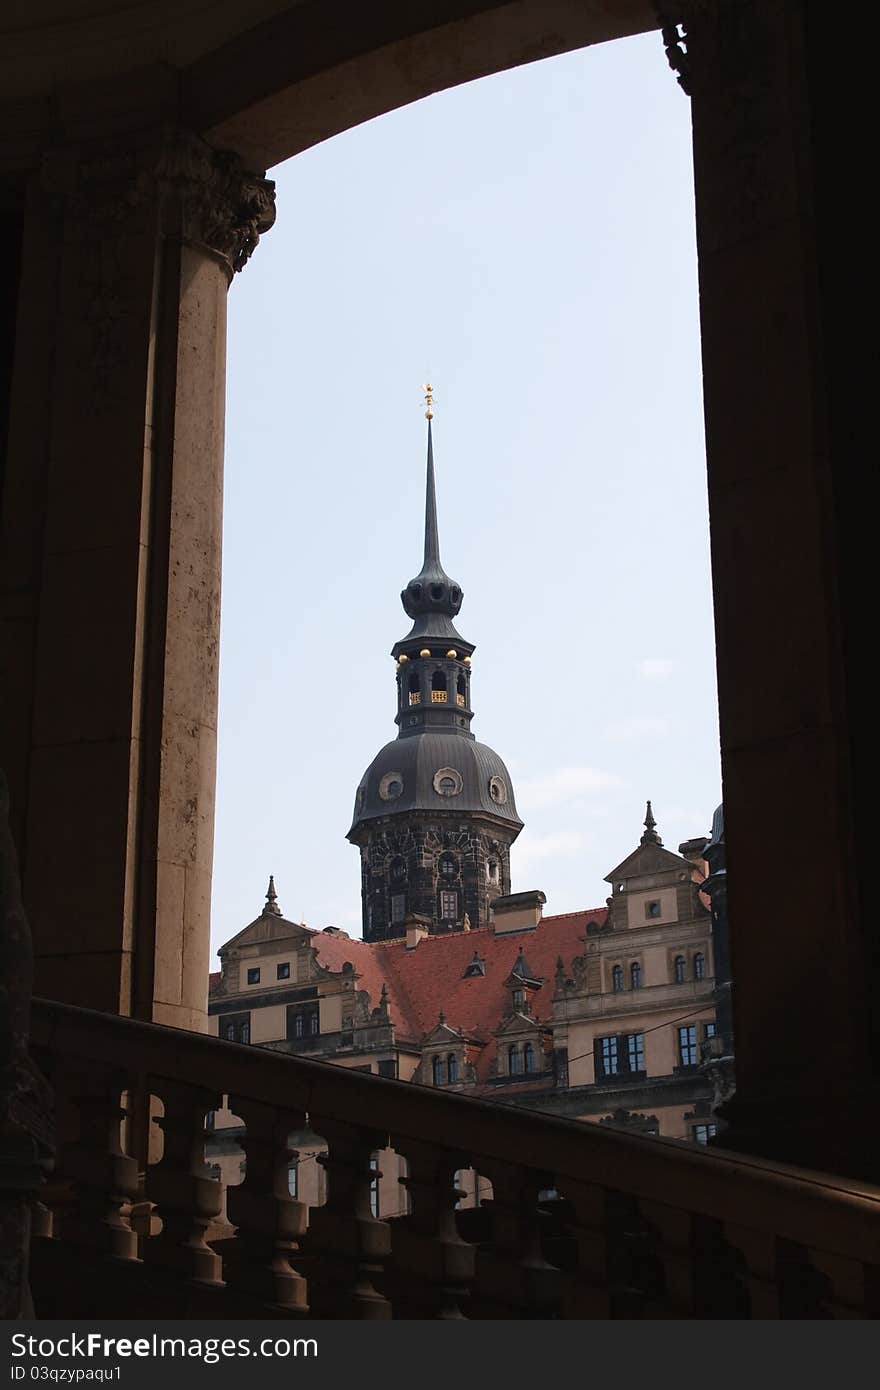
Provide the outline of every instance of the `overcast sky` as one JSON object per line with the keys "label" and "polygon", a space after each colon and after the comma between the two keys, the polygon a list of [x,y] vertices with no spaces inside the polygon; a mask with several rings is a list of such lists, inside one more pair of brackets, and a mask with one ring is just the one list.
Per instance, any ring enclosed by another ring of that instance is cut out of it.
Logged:
{"label": "overcast sky", "polygon": [[507,761],[524,829],[512,851],[513,889],[543,888],[549,914],[602,904],[609,889],[602,879],[636,845],[649,796],[666,846],[708,831],[720,786],[701,386],[689,107],[655,33],[543,61],[437,95],[354,129],[276,168],[278,219],[230,294],[219,760],[212,936],[215,948],[257,915],[272,871],[285,916],[360,933],[359,855],[345,839],[361,774],[379,748],[396,735],[393,642],[409,630],[398,594],[421,566],[425,449],[421,384],[430,377],[435,389],[434,432],[442,558],[466,594],[457,626],[476,646],[473,668],[474,733]]}

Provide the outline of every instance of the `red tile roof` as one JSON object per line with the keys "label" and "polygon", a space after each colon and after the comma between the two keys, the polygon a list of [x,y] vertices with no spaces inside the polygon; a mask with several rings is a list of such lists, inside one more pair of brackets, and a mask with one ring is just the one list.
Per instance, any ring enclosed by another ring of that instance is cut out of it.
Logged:
{"label": "red tile roof", "polygon": [[[418,1042],[436,1026],[442,1009],[448,1025],[484,1043],[477,1060],[478,1075],[485,1079],[497,1052],[493,1034],[511,1007],[510,991],[503,986],[522,950],[531,975],[544,981],[539,989],[528,991],[532,1016],[543,1023],[551,1020],[556,960],[561,955],[568,973],[574,956],[583,954],[587,924],[603,925],[607,915],[607,907],[545,917],[534,930],[496,935],[493,927],[452,934],[423,937],[413,949],[408,950],[404,939],[370,944],[335,933],[315,932],[313,944],[324,967],[336,971],[349,959],[361,977],[356,984],[369,992],[373,1008],[378,1003],[383,982],[387,988],[392,1021],[396,1024],[397,1038]],[[465,976],[465,971],[476,953],[485,964],[485,975]]]}

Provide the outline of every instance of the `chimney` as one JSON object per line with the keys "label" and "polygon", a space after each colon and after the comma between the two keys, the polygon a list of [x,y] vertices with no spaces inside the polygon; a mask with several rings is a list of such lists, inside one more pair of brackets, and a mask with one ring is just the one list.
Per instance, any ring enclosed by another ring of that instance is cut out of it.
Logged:
{"label": "chimney", "polygon": [[541,922],[543,905],[546,901],[546,896],[540,889],[497,897],[492,905],[494,921],[494,930],[496,935],[533,931]]}
{"label": "chimney", "polygon": [[431,919],[423,915],[411,913],[406,916],[404,923],[406,930],[406,950],[414,950],[422,939],[430,934]]}

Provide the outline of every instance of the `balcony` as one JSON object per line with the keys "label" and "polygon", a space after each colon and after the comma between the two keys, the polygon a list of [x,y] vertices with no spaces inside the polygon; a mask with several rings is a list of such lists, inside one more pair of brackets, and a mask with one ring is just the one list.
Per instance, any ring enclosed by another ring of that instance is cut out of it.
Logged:
{"label": "balcony", "polygon": [[[878,1311],[874,1269],[880,1189],[790,1167],[544,1116],[195,1034],[43,1001],[34,1002],[31,1046],[58,1096],[58,1160],[36,1212],[31,1281],[39,1318],[127,1317],[394,1318],[760,1318],[875,1317]],[[211,1113],[226,1103],[243,1122],[244,1178],[226,1190],[204,1161]],[[289,1136],[307,1129],[323,1138],[327,1201],[311,1208],[288,1194]],[[389,1146],[406,1159],[410,1212],[384,1221],[370,1215],[371,1156]],[[456,1172],[472,1168],[492,1183],[493,1198],[478,1210],[457,1211]]]}

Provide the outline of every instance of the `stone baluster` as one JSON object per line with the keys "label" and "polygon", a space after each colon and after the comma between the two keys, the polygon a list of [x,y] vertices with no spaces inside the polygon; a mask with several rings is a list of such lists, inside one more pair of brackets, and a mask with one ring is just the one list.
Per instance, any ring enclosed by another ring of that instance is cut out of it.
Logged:
{"label": "stone baluster", "polygon": [[144,1242],[143,1253],[146,1262],[177,1271],[193,1284],[215,1287],[220,1284],[220,1259],[206,1241],[206,1230],[222,1208],[222,1188],[220,1182],[212,1178],[205,1160],[205,1118],[208,1110],[221,1108],[221,1093],[163,1077],[148,1079],[148,1088],[163,1101],[164,1115],[156,1120],[165,1140],[161,1161],[146,1170],[146,1198],[155,1204],[162,1226],[161,1231]]}
{"label": "stone baluster", "polygon": [[391,1137],[393,1146],[406,1160],[409,1172],[401,1180],[411,1200],[411,1212],[392,1223],[392,1257],[395,1317],[446,1319],[463,1319],[462,1302],[466,1300],[474,1276],[475,1248],[460,1237],[456,1225],[455,1206],[462,1193],[454,1184],[455,1172],[467,1165],[461,1156],[412,1139]]}
{"label": "stone baluster", "polygon": [[607,1248],[607,1277],[609,1296],[608,1317],[627,1319],[664,1317],[666,1307],[664,1266],[659,1254],[657,1233],[647,1220],[636,1196],[611,1189],[605,1193]]}
{"label": "stone baluster", "polygon": [[309,1127],[328,1142],[328,1152],[319,1158],[327,1173],[328,1188],[326,1204],[312,1211],[305,1247],[308,1255],[309,1300],[312,1316],[360,1319],[387,1319],[393,1316],[390,1301],[376,1288],[391,1250],[389,1224],[372,1216],[370,1208],[370,1184],[382,1174],[370,1166],[370,1156],[386,1146],[386,1135],[368,1128],[312,1114]]}
{"label": "stone baluster", "polygon": [[59,1109],[59,1159],[52,1187],[57,1187],[60,1199],[54,1210],[53,1234],[62,1241],[122,1260],[134,1260],[137,1256],[137,1241],[126,1214],[137,1194],[138,1173],[136,1160],[122,1151],[121,1128],[127,1113],[122,1101],[131,1080],[115,1067],[67,1058],[52,1067],[52,1082],[65,1101]]}
{"label": "stone baluster", "polygon": [[476,1317],[506,1317],[547,1318],[558,1313],[561,1289],[560,1270],[543,1256],[541,1233],[545,1218],[538,1206],[538,1191],[555,1186],[551,1175],[513,1164],[481,1159],[480,1171],[491,1180],[493,1189],[492,1214],[492,1240],[489,1247],[478,1252],[476,1263],[475,1294],[472,1315]]}
{"label": "stone baluster", "polygon": [[781,1316],[777,1260],[777,1238],[771,1233],[758,1231],[730,1222],[724,1222],[725,1239],[739,1252],[742,1262],[743,1272],[741,1278],[748,1292],[751,1319],[774,1320]]}
{"label": "stone baluster", "polygon": [[607,1319],[610,1315],[610,1297],[609,1290],[610,1236],[608,1218],[608,1192],[598,1185],[565,1180],[560,1183],[560,1190],[570,1209],[569,1232],[573,1240],[575,1261],[572,1277],[564,1282],[562,1316],[567,1319]]}
{"label": "stone baluster", "polygon": [[662,1308],[652,1315],[656,1317],[691,1318],[699,1316],[696,1307],[694,1281],[694,1255],[692,1250],[693,1216],[687,1211],[651,1201],[641,1200],[639,1204],[642,1215],[656,1233],[655,1253],[661,1265],[664,1292]]}
{"label": "stone baluster", "polygon": [[231,1095],[228,1102],[230,1109],[246,1123],[246,1136],[240,1141],[247,1159],[243,1184],[227,1188],[227,1217],[236,1229],[233,1236],[212,1242],[222,1257],[224,1281],[231,1290],[254,1298],[277,1313],[303,1317],[308,1311],[306,1281],[291,1265],[290,1258],[306,1228],[308,1208],[290,1195],[288,1173],[292,1153],[288,1141],[291,1131],[305,1127],[303,1112],[283,1111],[247,1096]]}

